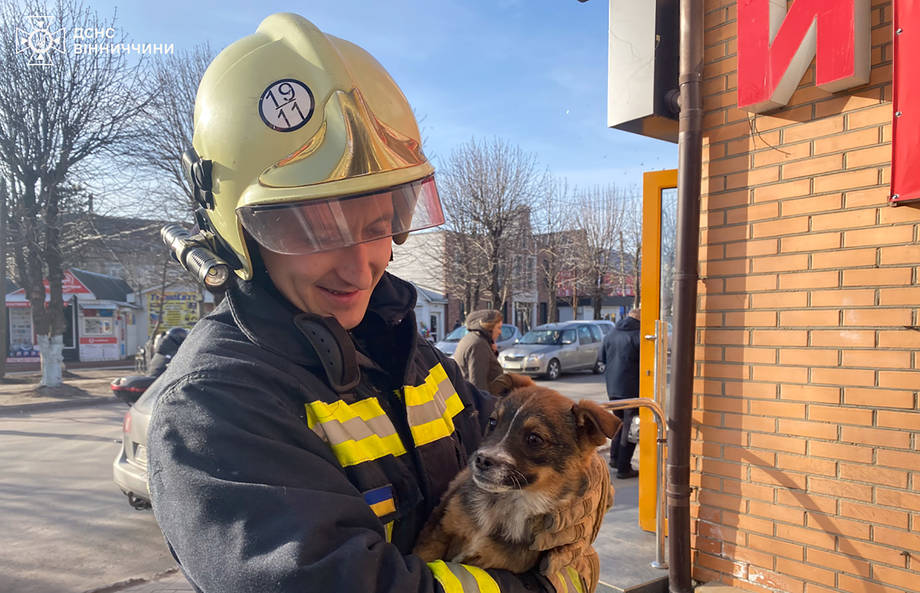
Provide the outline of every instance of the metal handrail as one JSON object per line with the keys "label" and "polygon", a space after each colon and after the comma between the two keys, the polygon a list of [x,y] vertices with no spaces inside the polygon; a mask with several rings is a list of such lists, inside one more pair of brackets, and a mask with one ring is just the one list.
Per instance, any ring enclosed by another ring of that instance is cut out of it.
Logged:
{"label": "metal handrail", "polygon": [[[656,498],[656,560],[650,564],[653,568],[668,569],[668,564],[664,557],[665,553],[665,484],[664,459],[664,447],[667,441],[665,433],[666,427],[664,420],[664,412],[658,402],[648,398],[630,398],[615,400],[600,404],[602,408],[610,411],[645,407],[652,411],[657,427],[657,470],[658,476]],[[623,426],[620,430],[629,430],[628,426]]]}

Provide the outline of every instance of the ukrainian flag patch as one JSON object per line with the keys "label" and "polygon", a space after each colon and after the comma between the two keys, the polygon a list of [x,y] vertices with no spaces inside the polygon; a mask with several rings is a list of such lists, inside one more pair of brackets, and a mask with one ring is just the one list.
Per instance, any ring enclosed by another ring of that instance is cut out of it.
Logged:
{"label": "ukrainian flag patch", "polygon": [[387,485],[363,493],[364,498],[371,509],[381,520],[385,522],[389,516],[395,513],[396,509],[392,486]]}

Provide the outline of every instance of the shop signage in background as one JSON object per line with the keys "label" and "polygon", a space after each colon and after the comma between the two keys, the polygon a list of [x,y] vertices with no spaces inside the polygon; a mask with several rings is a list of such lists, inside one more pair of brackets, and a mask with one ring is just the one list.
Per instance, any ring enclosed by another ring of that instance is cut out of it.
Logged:
{"label": "shop signage in background", "polygon": [[147,308],[149,316],[148,333],[156,327],[160,312],[162,311],[162,320],[159,325],[161,331],[174,327],[183,327],[189,329],[199,320],[199,302],[201,295],[194,291],[183,292],[179,291],[162,293],[156,291],[149,293]]}
{"label": "shop signage in background", "polygon": [[27,308],[10,308],[8,312],[9,316],[9,347],[8,362],[37,362],[41,359],[32,330],[31,310]]}
{"label": "shop signage in background", "polygon": [[[811,62],[815,60],[815,85],[828,92],[836,92],[869,83],[871,67],[871,0],[795,0],[787,11],[786,0],[738,0],[738,108],[759,113],[786,106]],[[894,52],[892,73],[893,95],[892,165],[890,202],[894,205],[904,202],[920,200],[920,178],[913,171],[920,160],[920,147],[915,140],[920,134],[920,83],[912,61],[920,52],[920,7],[916,0],[893,0]]]}

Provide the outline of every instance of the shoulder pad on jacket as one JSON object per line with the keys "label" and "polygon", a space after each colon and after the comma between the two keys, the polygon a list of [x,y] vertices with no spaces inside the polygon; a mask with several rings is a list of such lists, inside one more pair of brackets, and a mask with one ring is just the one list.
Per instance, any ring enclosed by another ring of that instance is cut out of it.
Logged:
{"label": "shoulder pad on jacket", "polygon": [[357,362],[356,350],[351,339],[334,317],[323,317],[311,314],[302,313],[294,316],[294,324],[312,345],[323,367],[330,385],[337,393],[342,394],[353,390],[358,384],[360,380],[360,372]]}

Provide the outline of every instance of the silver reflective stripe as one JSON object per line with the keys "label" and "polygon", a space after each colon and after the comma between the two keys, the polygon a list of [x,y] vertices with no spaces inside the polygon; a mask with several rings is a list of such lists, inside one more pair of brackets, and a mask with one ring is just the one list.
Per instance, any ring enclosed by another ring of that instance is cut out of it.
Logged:
{"label": "silver reflective stripe", "polygon": [[459,564],[447,564],[452,573],[456,576],[462,587],[464,593],[475,593],[480,591],[478,583],[472,574],[463,566]]}

